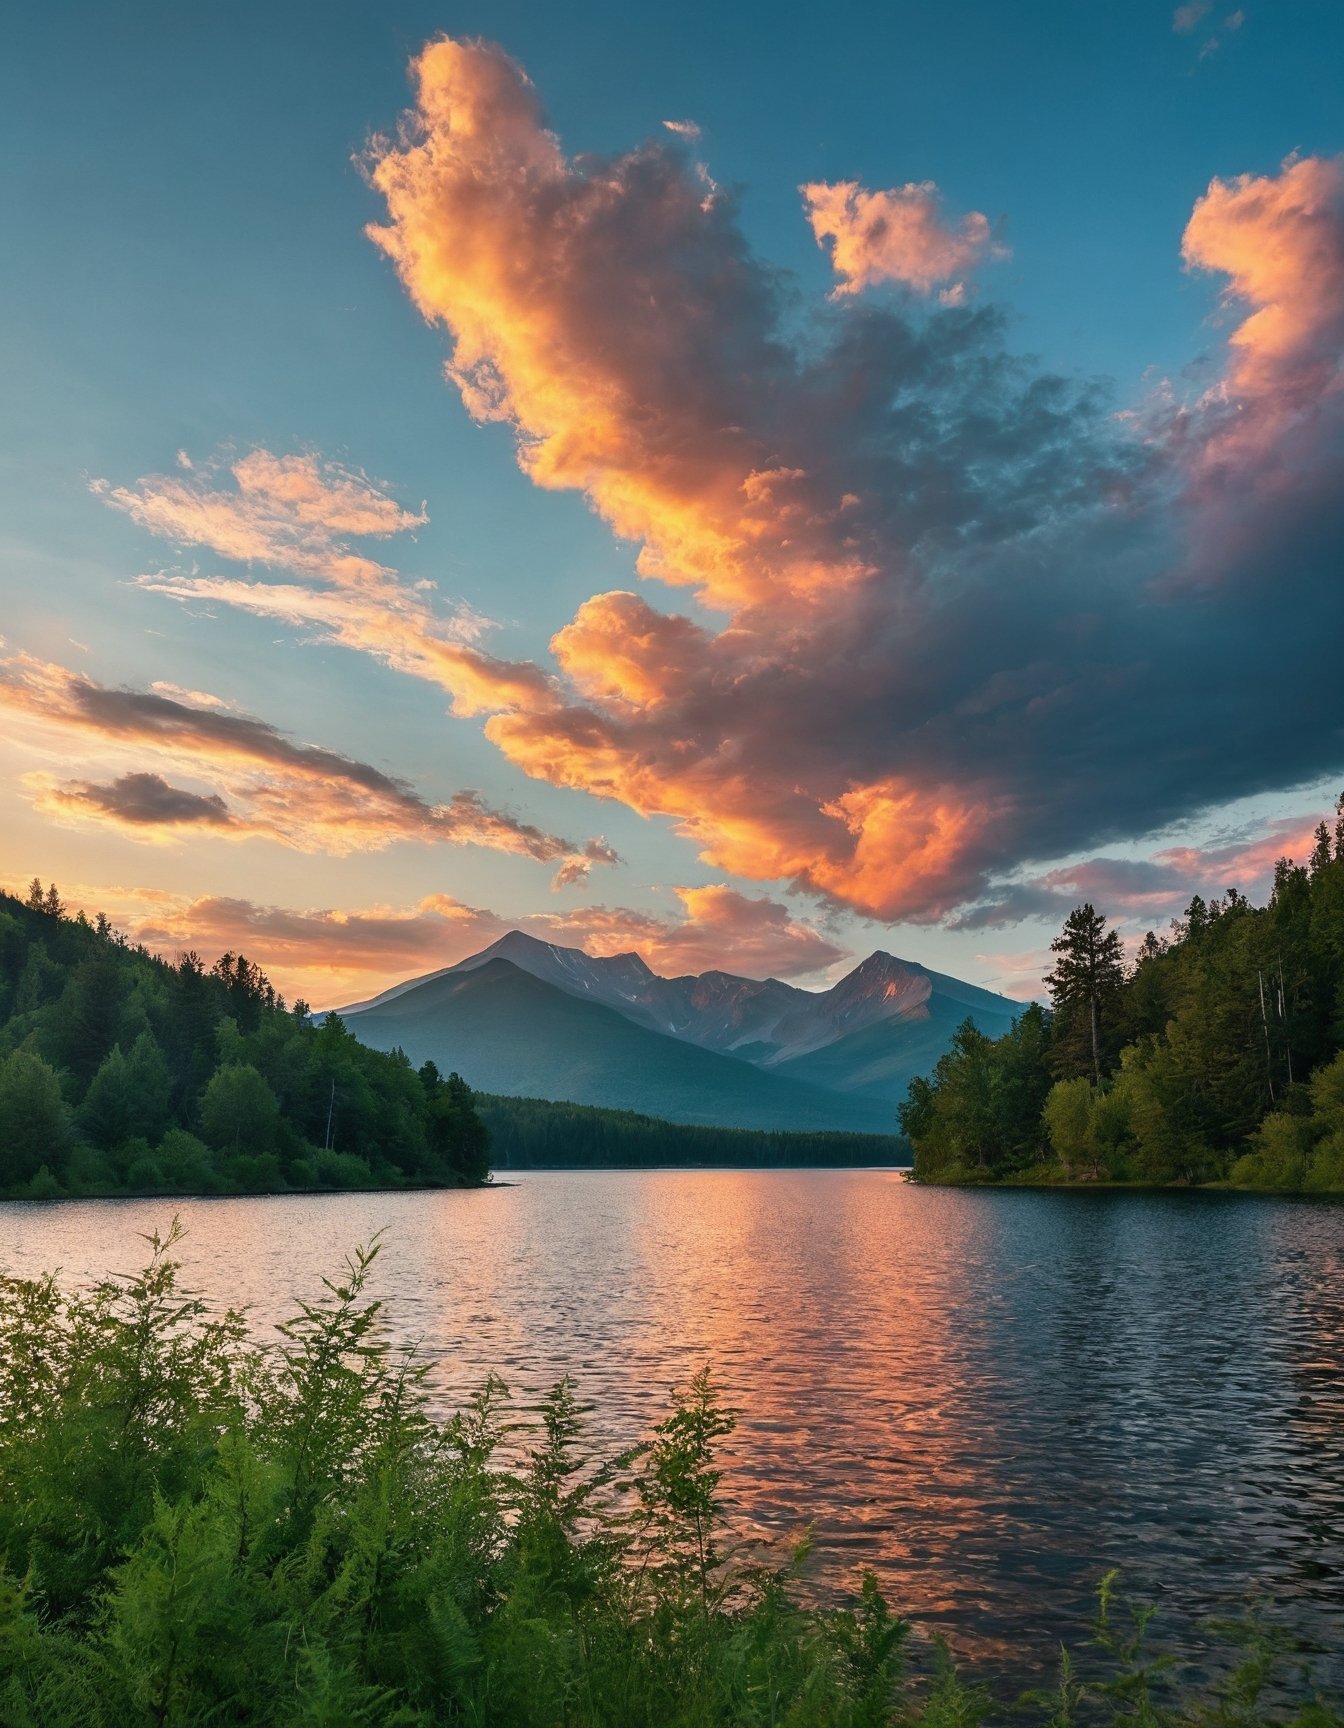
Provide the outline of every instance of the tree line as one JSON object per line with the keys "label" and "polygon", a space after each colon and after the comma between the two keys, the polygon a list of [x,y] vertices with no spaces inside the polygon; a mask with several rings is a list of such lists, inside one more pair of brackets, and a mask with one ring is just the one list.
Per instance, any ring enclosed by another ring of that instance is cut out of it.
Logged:
{"label": "tree line", "polygon": [[848,1132],[748,1130],[672,1123],[635,1112],[523,1097],[480,1095],[476,1102],[490,1133],[495,1170],[563,1168],[647,1168],[668,1165],[722,1167],[851,1167],[908,1163],[909,1147],[904,1138]]}
{"label": "tree line", "polygon": [[304,1001],[288,1007],[261,969],[241,954],[228,953],[209,967],[192,951],[169,964],[115,932],[105,917],[68,916],[56,886],[34,881],[25,900],[0,893],[0,1194],[33,1198],[137,1192],[235,1192],[477,1183],[489,1174],[489,1137],[466,1082],[427,1063],[416,1071],[402,1052],[382,1053],[361,1045],[334,1014],[317,1025]]}
{"label": "tree line", "polygon": [[915,1175],[928,1181],[1047,1180],[1205,1184],[1315,1192],[1344,1191],[1344,800],[1341,795],[1334,824],[1320,823],[1306,864],[1280,858],[1267,906],[1255,907],[1234,887],[1208,902],[1198,895],[1163,937],[1151,931],[1128,963],[1118,934],[1090,903],[1074,909],[1051,947],[1056,961],[1046,980],[1051,1006],[1028,1006],[1005,1037],[990,1041],[967,1020],[931,1076],[914,1082],[898,1116],[915,1149]]}

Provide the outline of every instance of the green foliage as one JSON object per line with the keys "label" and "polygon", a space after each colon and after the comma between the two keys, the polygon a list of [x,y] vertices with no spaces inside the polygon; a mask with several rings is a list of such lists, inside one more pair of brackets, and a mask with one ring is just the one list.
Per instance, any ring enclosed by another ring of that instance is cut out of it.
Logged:
{"label": "green foliage", "polygon": [[1094,1090],[1088,1079],[1080,1077],[1056,1083],[1048,1095],[1043,1111],[1043,1119],[1052,1149],[1060,1163],[1070,1170],[1079,1170],[1094,1164],[1091,1132]]}
{"label": "green foliage", "polygon": [[[175,1231],[152,1239],[146,1268],[80,1294],[48,1278],[0,1280],[0,1722],[19,1728],[128,1728],[235,1721],[273,1728],[446,1723],[491,1728],[976,1728],[996,1706],[987,1689],[961,1680],[944,1653],[930,1682],[906,1672],[907,1632],[870,1576],[850,1606],[820,1608],[799,1580],[798,1556],[778,1568],[746,1557],[725,1517],[716,1448],[733,1426],[707,1372],[696,1376],[645,1445],[604,1464],[589,1456],[572,1385],[562,1380],[529,1425],[493,1379],[462,1412],[438,1420],[426,1367],[392,1345],[368,1289],[379,1249],[360,1250],[266,1349],[251,1341],[238,1314],[210,1315],[180,1284]],[[1171,1659],[1150,1653],[1146,1614],[1125,1623],[1107,1579],[1091,1656],[1063,1663],[1058,1688],[1018,1709],[1049,1728],[1140,1722],[1154,1728],[1339,1728],[1340,1719],[1286,1659],[1291,1641],[1262,1622],[1231,1630],[1242,1655],[1212,1695],[1183,1698]]]}
{"label": "green foliage", "polygon": [[1287,1188],[1324,1192],[1344,1190],[1344,1051],[1313,1075],[1305,1098],[1294,1099],[1301,1109],[1268,1114],[1251,1139],[1250,1150],[1232,1167],[1231,1178],[1236,1185],[1259,1188]]}
{"label": "green foliage", "polygon": [[23,902],[0,894],[0,1194],[30,1198],[133,1192],[213,1192],[477,1183],[488,1177],[490,1140],[470,1089],[457,1074],[427,1089],[400,1053],[385,1054],[362,1047],[333,1015],[318,1028],[304,1011],[289,1013],[260,968],[240,955],[226,955],[209,971],[194,953],[170,965],[128,945],[103,919],[66,918],[58,893],[38,882]]}
{"label": "green foliage", "polygon": [[201,1101],[200,1117],[202,1136],[214,1149],[237,1156],[245,1152],[262,1154],[273,1150],[280,1114],[275,1095],[262,1075],[250,1064],[239,1062],[218,1069],[209,1082]]}
{"label": "green foliage", "polygon": [[1034,1004],[1015,1020],[1009,1033],[995,1042],[979,1032],[970,1019],[962,1023],[929,1080],[915,1080],[899,1113],[900,1125],[915,1146],[915,1174],[942,1180],[982,1179],[1023,1169],[1038,1161],[1042,1140],[1041,1111],[1050,1087],[1048,1026],[1043,1010]]}
{"label": "green foliage", "polygon": [[68,1117],[56,1073],[35,1051],[21,1047],[0,1064],[0,1151],[9,1184],[17,1185],[28,1182],[41,1169],[59,1169],[64,1160],[68,1134]]}
{"label": "green foliage", "polygon": [[645,1168],[678,1164],[701,1166],[758,1167],[786,1166],[843,1167],[906,1163],[909,1145],[897,1137],[841,1132],[743,1130],[671,1123],[639,1113],[523,1097],[477,1095],[477,1109],[489,1132],[494,1168],[630,1167]]}
{"label": "green foliage", "polygon": [[[1197,1184],[1226,1181],[1236,1186],[1324,1192],[1344,1191],[1344,818],[1342,796],[1334,829],[1320,825],[1307,869],[1281,859],[1270,903],[1257,910],[1235,888],[1210,901],[1196,895],[1167,942],[1149,933],[1128,972],[1120,974],[1118,942],[1092,906],[1078,907],[1052,947],[1059,959],[1049,979],[1054,1007],[1029,1052],[1023,1050],[1024,1016],[1008,1037],[991,1044],[963,1032],[928,1082],[915,1082],[900,1120],[914,1143],[916,1177],[936,1181],[1018,1179]],[[1008,1099],[1003,1077],[1012,1068],[1037,1077]]]}

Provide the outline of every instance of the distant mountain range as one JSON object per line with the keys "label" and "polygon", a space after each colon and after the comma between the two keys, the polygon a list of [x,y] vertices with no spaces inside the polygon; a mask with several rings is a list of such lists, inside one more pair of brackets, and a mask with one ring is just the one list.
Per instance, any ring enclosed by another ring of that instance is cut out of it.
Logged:
{"label": "distant mountain range", "polygon": [[879,951],[829,989],[814,993],[772,978],[759,981],[719,971],[675,978],[658,977],[634,952],[600,959],[513,930],[477,955],[339,1010],[350,1031],[375,1049],[402,1047],[417,1065],[431,1058],[445,1071],[456,1068],[481,1091],[635,1110],[673,1121],[725,1127],[894,1132],[896,1111],[913,1077],[930,1071],[961,1021],[969,1016],[990,1037],[1006,1032],[1020,1004]]}

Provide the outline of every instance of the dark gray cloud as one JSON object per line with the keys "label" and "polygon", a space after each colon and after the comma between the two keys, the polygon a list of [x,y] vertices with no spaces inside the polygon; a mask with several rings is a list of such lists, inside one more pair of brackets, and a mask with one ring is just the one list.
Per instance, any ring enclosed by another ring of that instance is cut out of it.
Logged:
{"label": "dark gray cloud", "polygon": [[225,801],[217,795],[202,795],[170,784],[159,775],[151,773],[132,773],[121,776],[111,783],[71,782],[59,788],[60,801],[72,805],[79,804],[130,826],[192,826],[227,827],[232,819]]}

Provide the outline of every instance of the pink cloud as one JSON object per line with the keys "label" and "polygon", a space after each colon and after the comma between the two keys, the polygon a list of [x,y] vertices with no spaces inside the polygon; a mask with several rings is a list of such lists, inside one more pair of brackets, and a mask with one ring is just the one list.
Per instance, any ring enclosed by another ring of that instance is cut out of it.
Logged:
{"label": "pink cloud", "polygon": [[[931,181],[878,191],[865,190],[855,181],[807,184],[800,188],[808,218],[819,245],[830,243],[831,263],[840,280],[835,295],[853,295],[872,285],[895,281],[925,293],[970,271],[986,258],[1006,256],[1004,249],[993,244],[988,218],[973,211],[954,225],[944,220],[937,188]],[[964,285],[958,283],[947,292],[946,303],[959,304],[964,297]]]}
{"label": "pink cloud", "polygon": [[396,980],[457,963],[517,926],[542,940],[580,947],[597,956],[638,951],[653,970],[669,976],[718,968],[753,976],[805,977],[848,956],[846,951],[777,901],[742,894],[725,885],[677,889],[679,910],[662,914],[628,908],[596,906],[568,913],[538,914],[513,921],[440,893],[409,907],[298,909],[259,904],[237,896],[187,897],[153,889],[61,885],[63,896],[72,907],[105,912],[134,939],[169,958],[190,948],[210,957],[225,951],[242,951],[263,966],[283,991],[319,1002],[346,999]]}
{"label": "pink cloud", "polygon": [[1201,469],[1234,467],[1240,474],[1263,464],[1292,428],[1319,417],[1324,399],[1337,396],[1344,385],[1340,353],[1344,342],[1344,157],[1289,159],[1278,175],[1215,179],[1196,204],[1183,237],[1182,252],[1187,265],[1225,275],[1224,304],[1234,312],[1249,308],[1228,338],[1230,357],[1227,371],[1208,405],[1214,412],[1212,434],[1198,456]]}
{"label": "pink cloud", "polygon": [[1087,900],[1136,938],[1147,929],[1159,930],[1182,915],[1196,894],[1211,900],[1234,888],[1258,904],[1268,900],[1278,860],[1287,857],[1301,864],[1309,857],[1320,817],[1293,816],[1272,823],[1256,835],[1209,845],[1162,847],[1145,858],[1091,857],[1020,877],[980,903],[959,912],[952,922],[957,929],[1001,928],[1027,918],[1061,920],[1071,908]]}

